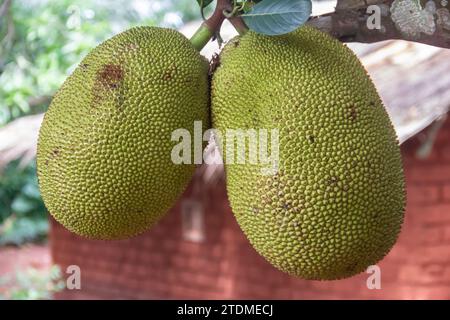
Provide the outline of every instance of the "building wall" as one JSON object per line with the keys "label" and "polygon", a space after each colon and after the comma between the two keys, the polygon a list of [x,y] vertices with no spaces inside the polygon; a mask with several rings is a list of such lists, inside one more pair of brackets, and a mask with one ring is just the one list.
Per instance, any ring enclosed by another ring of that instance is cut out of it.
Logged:
{"label": "building wall", "polygon": [[[144,234],[132,239],[120,241],[94,241],[81,238],[67,231],[56,222],[52,220],[51,245],[54,262],[61,265],[64,271],[68,265],[78,265],[81,269],[82,290],[67,290],[57,295],[60,299],[100,298],[124,299],[165,298],[222,299],[429,299],[450,299],[450,118],[448,118],[436,137],[432,151],[426,159],[417,158],[417,151],[423,149],[425,133],[419,134],[402,146],[407,184],[408,200],[404,226],[397,244],[385,259],[380,263],[382,286],[381,290],[368,290],[366,282],[369,275],[364,273],[349,279],[329,282],[307,281],[288,276],[275,269],[254,251],[240,230],[230,210],[223,181],[214,186],[204,187],[197,177],[179,202],[157,226]],[[204,241],[194,242],[184,239],[183,224],[181,209],[186,199],[201,202],[204,214]]]}

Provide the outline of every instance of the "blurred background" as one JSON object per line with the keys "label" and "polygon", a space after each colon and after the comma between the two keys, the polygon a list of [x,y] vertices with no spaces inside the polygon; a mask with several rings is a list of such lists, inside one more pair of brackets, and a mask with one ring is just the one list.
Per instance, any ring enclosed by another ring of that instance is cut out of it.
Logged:
{"label": "blurred background", "polygon": [[[104,40],[134,25],[151,25],[175,28],[190,37],[201,23],[200,13],[195,1],[155,0],[0,0],[0,299],[105,298],[270,298],[297,299],[306,298],[407,299],[450,298],[450,122],[446,117],[450,104],[450,50],[402,41],[389,41],[373,44],[349,44],[359,56],[373,79],[386,105],[402,145],[408,189],[408,203],[405,225],[397,245],[382,263],[382,290],[369,290],[366,285],[367,273],[347,280],[321,283],[295,279],[276,270],[256,254],[238,228],[228,205],[221,166],[200,167],[189,188],[167,216],[152,230],[134,239],[109,242],[86,240],[71,234],[48,216],[39,193],[36,175],[35,155],[37,134],[42,118],[55,92],[88,51]],[[80,266],[82,274],[82,290],[65,290],[66,268],[71,265]],[[313,1],[314,14],[333,11],[335,1]],[[215,42],[201,52],[209,58],[219,49]],[[226,24],[221,35],[226,40],[237,34]]]}

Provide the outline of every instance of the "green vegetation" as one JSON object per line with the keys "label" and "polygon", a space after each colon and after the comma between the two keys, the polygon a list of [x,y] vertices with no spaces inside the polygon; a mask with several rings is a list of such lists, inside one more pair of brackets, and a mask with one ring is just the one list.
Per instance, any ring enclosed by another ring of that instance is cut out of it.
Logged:
{"label": "green vegetation", "polygon": [[48,229],[45,207],[41,199],[37,183],[36,173],[34,162],[25,168],[20,168],[18,162],[14,161],[4,170],[0,176],[0,245],[9,244],[19,245],[28,241],[38,240],[45,237]]}
{"label": "green vegetation", "polygon": [[0,277],[0,300],[27,300],[50,299],[52,298],[52,294],[60,291],[64,289],[65,285],[59,266],[54,265],[48,270],[39,270],[32,268],[18,271],[13,274],[8,274]]}

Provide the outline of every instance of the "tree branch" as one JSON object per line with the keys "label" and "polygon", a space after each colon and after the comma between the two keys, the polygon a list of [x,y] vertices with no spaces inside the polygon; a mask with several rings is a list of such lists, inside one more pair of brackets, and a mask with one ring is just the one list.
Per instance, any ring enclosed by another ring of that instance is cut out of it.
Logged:
{"label": "tree branch", "polygon": [[1,18],[7,13],[11,5],[11,0],[5,0],[0,6],[0,21],[1,23]]}
{"label": "tree branch", "polygon": [[229,10],[231,7],[230,0],[217,0],[216,7],[212,15],[208,19],[204,20],[200,27],[190,39],[191,42],[196,49],[200,51],[207,43],[210,39],[216,36],[220,44],[220,40],[221,42],[219,31],[225,19],[224,12]]}
{"label": "tree branch", "polygon": [[[323,31],[344,42],[356,42],[369,43],[393,39],[400,39],[418,42],[445,48],[450,48],[450,9],[449,1],[436,0],[422,1],[422,8],[418,7],[413,0],[338,0],[335,12],[310,18],[307,24],[315,27]],[[368,19],[371,24],[373,12],[367,13],[367,8],[371,5],[377,5],[380,13],[380,28],[372,30],[368,28]]]}
{"label": "tree branch", "polygon": [[48,95],[44,95],[42,96],[32,97],[28,99],[28,104],[30,108],[33,108],[40,105],[44,104],[48,104],[51,102],[52,98],[53,97]]}
{"label": "tree branch", "polygon": [[228,0],[217,0],[217,4],[215,9],[211,17],[204,21],[204,25],[208,27],[208,29],[212,31],[213,33],[217,32],[220,28],[224,20],[225,20],[224,11],[230,10],[231,6],[230,1]]}

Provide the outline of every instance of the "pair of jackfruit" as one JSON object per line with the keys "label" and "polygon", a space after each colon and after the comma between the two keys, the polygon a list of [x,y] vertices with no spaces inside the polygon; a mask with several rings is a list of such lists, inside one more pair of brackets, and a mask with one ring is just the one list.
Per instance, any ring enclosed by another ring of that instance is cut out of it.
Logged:
{"label": "pair of jackfruit", "polygon": [[394,245],[403,220],[404,186],[401,159],[395,133],[374,86],[356,57],[346,46],[313,28],[305,27],[287,35],[271,37],[250,32],[231,41],[222,52],[219,67],[215,70],[210,88],[207,62],[183,35],[173,30],[149,27],[142,27],[129,30],[106,41],[91,52],[67,80],[55,96],[41,128],[37,155],[39,182],[43,198],[50,213],[69,230],[83,236],[99,239],[120,239],[141,233],[158,221],[176,201],[193,174],[195,164],[176,165],[171,158],[171,133],[183,127],[193,135],[194,121],[201,121],[205,130],[209,127],[211,113],[213,127],[224,133],[227,129],[279,129],[279,157],[274,174],[262,174],[262,164],[251,163],[226,165],[227,188],[231,206],[240,226],[256,250],[275,266],[288,273],[309,279],[336,279],[354,275],[380,260]]}

